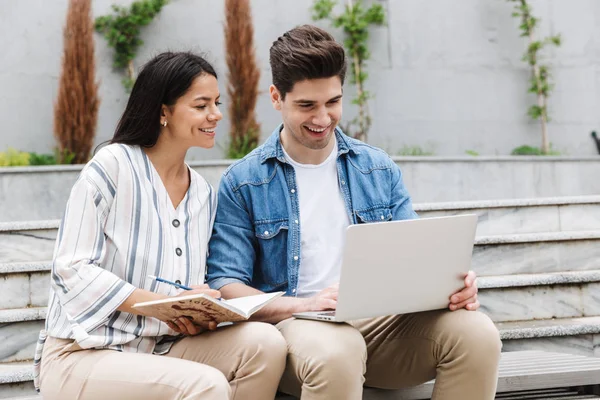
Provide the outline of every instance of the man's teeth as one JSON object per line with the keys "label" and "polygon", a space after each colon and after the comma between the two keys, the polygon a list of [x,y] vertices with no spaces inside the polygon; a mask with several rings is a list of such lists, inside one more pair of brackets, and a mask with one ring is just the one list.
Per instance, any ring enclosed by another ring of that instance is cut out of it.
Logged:
{"label": "man's teeth", "polygon": [[320,129],[316,129],[308,127],[305,127],[309,130],[316,133],[320,133],[324,132],[327,128],[328,127]]}
{"label": "man's teeth", "polygon": [[213,130],[205,129],[201,128],[200,130],[207,133],[214,133],[214,128]]}

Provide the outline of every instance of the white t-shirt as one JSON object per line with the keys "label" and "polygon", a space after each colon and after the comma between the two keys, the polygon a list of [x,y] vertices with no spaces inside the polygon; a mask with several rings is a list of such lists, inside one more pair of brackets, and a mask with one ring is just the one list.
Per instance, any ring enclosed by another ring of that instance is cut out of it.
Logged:
{"label": "white t-shirt", "polygon": [[318,165],[302,164],[295,161],[284,151],[286,159],[295,168],[297,190],[299,198],[300,214],[301,261],[299,269],[298,282],[296,293],[297,297],[309,297],[331,285],[339,282],[342,255],[345,239],[345,230],[351,224],[339,184],[337,166],[337,145],[334,144],[333,151],[324,162]]}

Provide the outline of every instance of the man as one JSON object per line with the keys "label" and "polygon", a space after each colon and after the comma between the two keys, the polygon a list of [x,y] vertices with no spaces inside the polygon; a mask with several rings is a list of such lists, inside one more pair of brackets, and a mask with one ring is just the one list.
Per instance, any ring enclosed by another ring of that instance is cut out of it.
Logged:
{"label": "man", "polygon": [[208,261],[208,283],[228,298],[284,290],[287,294],[256,314],[255,319],[274,323],[288,343],[288,361],[280,386],[281,391],[306,399],[361,399],[363,385],[390,389],[416,385],[436,377],[434,400],[485,400],[494,398],[501,345],[496,328],[487,316],[475,311],[479,306],[474,272],[465,277],[465,288],[451,297],[448,310],[366,319],[343,325],[290,318],[294,312],[336,309],[337,288],[346,228],[349,224],[417,218],[397,166],[383,151],[345,136],[337,126],[342,116],[342,90],[346,69],[344,50],[328,33],[316,27],[306,25],[290,30],[274,42],[269,53],[274,84],[269,88],[273,105],[281,114],[283,122],[265,143],[225,172],[219,188],[219,202]]}

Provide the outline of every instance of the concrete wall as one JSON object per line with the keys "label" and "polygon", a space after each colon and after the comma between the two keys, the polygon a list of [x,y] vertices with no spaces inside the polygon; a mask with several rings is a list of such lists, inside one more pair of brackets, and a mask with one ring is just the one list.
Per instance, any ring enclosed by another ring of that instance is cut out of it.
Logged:
{"label": "concrete wall", "polygon": [[[543,197],[592,195],[600,194],[600,159],[596,158],[482,157],[396,157],[395,161],[402,168],[405,183],[415,203],[499,199],[517,199]],[[49,167],[18,167],[0,168],[0,222],[57,219],[62,216],[71,188],[82,166],[53,166]],[[209,181],[213,186],[217,187],[222,173],[229,164],[226,160],[215,161],[191,162],[191,166]]]}
{"label": "concrete wall", "polygon": [[[486,155],[507,154],[515,147],[525,143],[539,145],[539,127],[526,118],[526,110],[534,99],[527,92],[528,70],[520,59],[526,45],[517,28],[518,22],[511,17],[512,5],[503,0],[371,0],[381,2],[387,9],[389,24],[372,30],[369,90],[376,94],[370,105],[374,121],[370,142],[396,154],[404,146],[419,146],[440,155],[462,155],[469,149]],[[10,146],[30,151],[47,152],[53,148],[52,127],[53,102],[56,95],[62,47],[62,36],[67,0],[0,0],[0,151]],[[596,151],[588,134],[600,126],[599,76],[600,36],[600,2],[593,0],[532,0],[535,14],[542,19],[541,33],[563,33],[564,45],[548,54],[556,82],[550,105],[550,135],[555,148],[569,155],[593,155]],[[153,23],[143,31],[144,44],[135,62],[138,66],[163,49],[190,49],[206,52],[221,74],[221,91],[225,93],[225,74],[223,36],[223,2],[212,0],[172,0]],[[252,0],[256,46],[262,73],[258,113],[265,137],[280,120],[271,106],[266,93],[269,85],[268,49],[273,40],[286,30],[298,24],[311,22],[309,8],[312,0]],[[120,84],[121,76],[112,70],[112,53],[103,38],[96,34],[97,70],[102,101],[99,115],[98,142],[111,137],[127,98]],[[211,151],[191,151],[190,160],[222,158],[229,123],[225,120],[219,127],[219,145]],[[93,14],[98,16],[109,13],[111,3],[128,4],[133,0],[93,0]],[[345,118],[353,117],[356,111],[350,100],[354,89],[346,85]],[[327,22],[320,22],[321,27],[330,28]],[[341,39],[341,31],[332,31]]]}

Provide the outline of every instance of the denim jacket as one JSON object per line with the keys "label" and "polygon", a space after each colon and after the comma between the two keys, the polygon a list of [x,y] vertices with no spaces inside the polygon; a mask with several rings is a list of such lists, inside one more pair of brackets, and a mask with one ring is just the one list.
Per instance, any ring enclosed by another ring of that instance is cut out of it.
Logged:
{"label": "denim jacket", "polygon": [[[294,296],[297,288],[299,267],[301,263],[300,243],[299,204],[294,167],[286,162],[279,135],[283,125],[279,125],[265,143],[227,169],[220,182],[217,211],[207,262],[207,282],[215,290],[232,283],[243,283],[265,292],[285,291],[287,295]],[[384,151],[348,137],[340,129],[336,128],[338,150],[337,163],[339,186],[352,224],[417,218],[398,167]]]}

